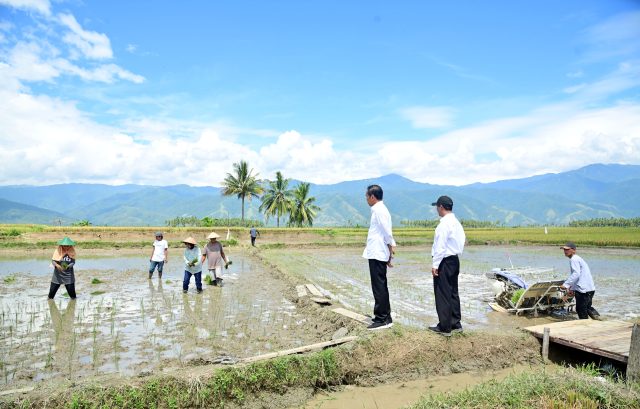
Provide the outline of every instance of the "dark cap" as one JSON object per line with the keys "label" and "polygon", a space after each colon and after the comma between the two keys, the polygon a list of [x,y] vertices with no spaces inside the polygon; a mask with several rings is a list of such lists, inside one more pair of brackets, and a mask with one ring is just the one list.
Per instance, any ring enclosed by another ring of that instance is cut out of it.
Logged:
{"label": "dark cap", "polygon": [[159,231],[155,233],[155,237],[163,237],[163,233]]}
{"label": "dark cap", "polygon": [[561,246],[562,249],[576,249],[576,247],[575,243],[571,242],[567,242],[564,246]]}
{"label": "dark cap", "polygon": [[437,199],[438,200],[430,205],[434,206],[438,206],[442,205],[443,206],[452,207],[453,205],[453,201],[450,197],[446,196],[441,196]]}

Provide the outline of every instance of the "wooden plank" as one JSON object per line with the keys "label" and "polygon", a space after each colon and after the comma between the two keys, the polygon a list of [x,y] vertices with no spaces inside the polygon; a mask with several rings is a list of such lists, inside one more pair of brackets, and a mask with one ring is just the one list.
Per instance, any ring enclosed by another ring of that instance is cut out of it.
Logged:
{"label": "wooden plank", "polygon": [[372,320],[368,317],[364,315],[355,312],[342,308],[336,308],[332,310],[332,311],[365,324],[371,324]]}
{"label": "wooden plank", "polygon": [[545,326],[543,334],[542,355],[543,363],[548,363],[549,345],[550,328],[546,327]]}
{"label": "wooden plank", "polygon": [[318,304],[325,305],[331,305],[332,303],[330,299],[322,297],[311,297],[310,299]]}
{"label": "wooden plank", "polygon": [[628,362],[628,349],[630,344],[631,328],[631,324],[626,322],[618,321],[577,320],[544,324],[523,328],[537,337],[544,338],[544,329],[549,327],[550,331],[549,341],[564,345],[584,351],[624,362]]}
{"label": "wooden plank", "polygon": [[305,286],[303,285],[297,285],[296,287],[297,295],[299,298],[302,297],[307,296],[307,291]]}
{"label": "wooden plank", "polygon": [[249,363],[272,359],[278,357],[296,354],[318,350],[356,340],[358,336],[349,336],[334,340],[317,343],[309,345],[286,350],[279,351],[247,358],[241,360],[240,363]]}
{"label": "wooden plank", "polygon": [[26,388],[8,390],[4,391],[0,391],[0,396],[3,396],[16,393],[25,393],[33,391],[36,388],[34,387],[24,387]]}
{"label": "wooden plank", "polygon": [[324,295],[315,285],[311,284],[306,284],[306,287],[313,296],[320,297],[324,297]]}
{"label": "wooden plank", "polygon": [[496,303],[491,302],[493,303],[489,303],[489,305],[494,311],[506,313],[508,312],[508,310]]}
{"label": "wooden plank", "polygon": [[631,342],[628,358],[627,371],[627,378],[630,383],[640,382],[640,328],[637,323],[633,325],[632,331]]}

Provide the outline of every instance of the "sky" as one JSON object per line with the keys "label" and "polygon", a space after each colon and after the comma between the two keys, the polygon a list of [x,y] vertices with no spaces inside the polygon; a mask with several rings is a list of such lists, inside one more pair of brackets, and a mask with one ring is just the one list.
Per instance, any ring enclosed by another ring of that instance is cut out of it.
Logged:
{"label": "sky", "polygon": [[394,173],[416,181],[446,185],[461,185],[561,172],[596,163],[640,164],[640,1],[607,0],[437,1],[186,1],[0,0],[0,185],[77,183],[218,186],[236,162],[244,159],[260,178],[274,179],[276,170],[289,178],[322,184],[376,177]]}

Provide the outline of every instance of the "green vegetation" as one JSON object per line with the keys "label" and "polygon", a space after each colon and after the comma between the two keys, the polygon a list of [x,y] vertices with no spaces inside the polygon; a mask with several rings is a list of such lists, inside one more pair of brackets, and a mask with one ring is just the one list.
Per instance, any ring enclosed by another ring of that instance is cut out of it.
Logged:
{"label": "green vegetation", "polygon": [[627,218],[598,218],[586,220],[573,221],[569,223],[569,227],[636,227],[634,228],[640,227],[640,217],[625,219]]}
{"label": "green vegetation", "polygon": [[84,219],[72,223],[71,226],[90,226],[93,224],[88,220]]}
{"label": "green vegetation", "polygon": [[91,284],[102,284],[103,282],[103,281],[97,278],[93,278],[91,281]]}
{"label": "green vegetation", "polygon": [[[465,228],[479,228],[504,227],[503,223],[497,221],[495,222],[487,221],[469,220],[461,219],[460,222]],[[401,225],[407,227],[412,227],[435,228],[438,224],[440,219],[414,220],[405,220],[407,219],[401,221]]]}
{"label": "green vegetation", "polygon": [[293,192],[294,200],[291,208],[291,212],[289,220],[289,226],[302,227],[309,226],[310,228],[313,224],[313,221],[317,213],[321,210],[318,206],[314,204],[316,200],[314,196],[309,196],[310,184],[308,183],[300,183]]}
{"label": "green vegetation", "polygon": [[228,219],[206,217],[199,219],[194,216],[185,217],[179,216],[178,217],[165,221],[166,226],[173,227],[250,227],[255,226],[259,227],[264,226],[264,222],[253,219],[243,220],[239,218],[226,218]]}
{"label": "green vegetation", "polygon": [[101,295],[105,293],[105,291],[101,290],[97,290],[92,292],[89,294],[93,296]]}
{"label": "green vegetation", "polygon": [[227,173],[227,175],[223,182],[223,187],[222,194],[225,196],[237,196],[242,202],[242,209],[241,218],[244,222],[245,199],[249,198],[250,201],[252,197],[258,198],[263,191],[263,189],[257,178],[258,174],[253,175],[253,169],[249,170],[249,167],[246,161],[241,160],[239,163],[233,163],[235,174]]}
{"label": "green vegetation", "polygon": [[511,376],[502,381],[490,381],[458,393],[440,393],[426,396],[410,408],[416,409],[437,408],[543,408],[556,409],[589,408],[640,408],[640,395],[634,391],[628,391],[625,385],[609,379],[602,381],[580,371],[568,369],[554,374],[544,370],[538,370]]}
{"label": "green vegetation", "polygon": [[515,306],[518,302],[526,290],[523,288],[521,288],[514,292],[514,293],[511,298],[511,303]]}
{"label": "green vegetation", "polygon": [[292,211],[295,198],[292,191],[288,189],[288,184],[290,183],[290,179],[285,179],[280,171],[277,171],[275,181],[267,181],[267,185],[268,185],[262,198],[262,203],[259,208],[265,215],[268,218],[275,215],[277,219],[277,227],[280,227],[280,217],[286,213]]}
{"label": "green vegetation", "polygon": [[10,284],[15,282],[16,280],[17,279],[15,274],[11,274],[3,278],[3,282],[6,284]]}

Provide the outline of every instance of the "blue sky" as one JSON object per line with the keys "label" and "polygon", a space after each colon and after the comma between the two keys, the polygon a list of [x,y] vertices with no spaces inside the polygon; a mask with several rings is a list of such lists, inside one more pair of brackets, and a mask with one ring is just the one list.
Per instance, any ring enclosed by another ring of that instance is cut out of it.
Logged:
{"label": "blue sky", "polygon": [[279,170],[287,177],[319,183],[332,183],[396,173],[421,182],[458,185],[571,170],[594,162],[640,164],[640,3],[636,1],[469,1],[447,2],[407,1],[261,1],[217,2],[0,0],[0,184],[49,184],[66,182],[219,185],[235,161],[246,160],[265,179]]}

